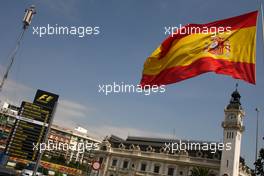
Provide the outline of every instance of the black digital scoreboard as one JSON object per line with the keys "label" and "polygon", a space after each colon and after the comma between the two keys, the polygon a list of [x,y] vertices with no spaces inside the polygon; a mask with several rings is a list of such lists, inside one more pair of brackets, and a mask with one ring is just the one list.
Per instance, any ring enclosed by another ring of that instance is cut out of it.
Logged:
{"label": "black digital scoreboard", "polygon": [[6,148],[6,155],[16,157],[33,161],[36,161],[39,153],[39,147],[33,147],[35,146],[39,146],[39,144],[45,142],[45,138],[49,124],[50,124],[54,109],[59,96],[51,93],[40,90],[38,90],[35,97],[34,103],[27,102],[23,101],[13,129],[11,135],[10,135],[8,144]]}

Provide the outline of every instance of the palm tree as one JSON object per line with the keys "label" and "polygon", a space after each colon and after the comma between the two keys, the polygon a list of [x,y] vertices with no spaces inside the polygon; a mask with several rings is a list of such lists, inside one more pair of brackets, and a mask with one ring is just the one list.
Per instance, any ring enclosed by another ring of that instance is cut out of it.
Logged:
{"label": "palm tree", "polygon": [[194,167],[191,171],[191,175],[189,176],[209,176],[209,174],[210,170],[208,168],[198,167]]}

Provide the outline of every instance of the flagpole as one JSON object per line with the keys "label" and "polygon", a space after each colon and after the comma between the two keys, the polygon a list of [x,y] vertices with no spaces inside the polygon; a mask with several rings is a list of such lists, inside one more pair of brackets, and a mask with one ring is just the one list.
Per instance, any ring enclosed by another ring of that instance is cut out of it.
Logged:
{"label": "flagpole", "polygon": [[[259,132],[258,128],[259,124],[258,126],[259,116],[259,110],[257,107],[255,110],[257,114],[256,125],[256,142],[255,157],[255,163],[257,161],[258,153],[258,144]],[[255,174],[256,172],[256,164],[255,166]]]}
{"label": "flagpole", "polygon": [[259,5],[260,17],[261,21],[262,33],[262,37],[263,51],[263,57],[264,55],[264,19],[263,10],[263,6],[261,0],[259,0]]}

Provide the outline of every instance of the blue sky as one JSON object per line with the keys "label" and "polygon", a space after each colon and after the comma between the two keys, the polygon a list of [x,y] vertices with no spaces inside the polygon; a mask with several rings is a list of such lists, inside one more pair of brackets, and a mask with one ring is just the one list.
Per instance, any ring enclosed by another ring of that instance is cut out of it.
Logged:
{"label": "blue sky", "polygon": [[[9,1],[1,1],[0,12],[1,25],[0,32],[0,51],[1,77],[7,62],[7,56],[13,48],[17,37],[21,29],[21,20],[25,9],[32,4],[36,4],[37,12],[31,27],[26,33],[5,89],[2,93],[1,98],[20,105],[21,100],[32,100],[35,92],[38,88],[60,94],[60,103],[55,119],[56,123],[63,126],[73,127],[80,125],[94,133],[101,136],[112,133],[123,137],[133,135],[172,137],[174,130],[177,138],[217,141],[222,140],[222,130],[221,125],[224,115],[224,108],[228,103],[232,92],[235,88],[236,80],[226,76],[209,73],[175,84],[166,87],[166,93],[147,96],[135,93],[127,94],[113,94],[108,96],[98,93],[98,84],[120,83],[139,84],[144,61],[151,53],[166,37],[164,27],[190,23],[205,23],[234,16],[258,9],[258,4],[256,0],[220,0],[176,0],[113,0],[109,1],[97,0],[81,0]],[[260,21],[258,25],[257,48],[257,85],[255,86],[239,81],[239,88],[242,98],[242,104],[246,112],[245,123],[246,129],[244,133],[241,154],[249,163],[253,161],[255,148],[255,135],[256,107],[260,107],[260,134],[264,137],[264,101],[263,97],[264,79],[264,66],[262,30]],[[33,34],[32,26],[47,26],[46,24],[68,26],[100,26],[100,35],[81,38],[70,36],[45,36],[40,38]],[[259,145],[263,147],[263,141]]]}

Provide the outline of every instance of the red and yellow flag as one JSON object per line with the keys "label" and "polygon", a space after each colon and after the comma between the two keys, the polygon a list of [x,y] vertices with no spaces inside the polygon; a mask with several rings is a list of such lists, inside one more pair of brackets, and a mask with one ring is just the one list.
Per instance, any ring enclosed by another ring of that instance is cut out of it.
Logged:
{"label": "red and yellow flag", "polygon": [[258,11],[254,11],[240,16],[234,17],[205,24],[189,24],[178,29],[163,42],[146,60],[144,66],[143,75],[141,81],[141,85],[164,85],[178,82],[208,72],[213,72],[220,74],[229,75],[236,79],[240,79],[253,84],[256,84],[255,67],[256,58],[255,54],[256,46],[256,23]]}

